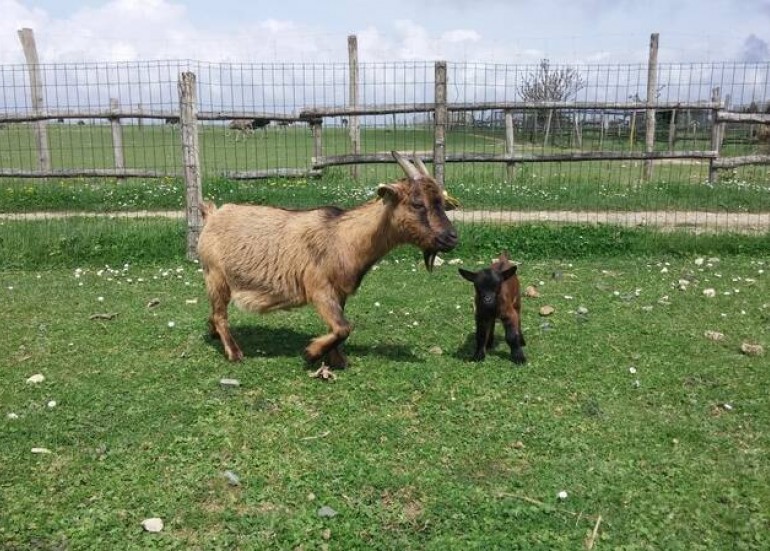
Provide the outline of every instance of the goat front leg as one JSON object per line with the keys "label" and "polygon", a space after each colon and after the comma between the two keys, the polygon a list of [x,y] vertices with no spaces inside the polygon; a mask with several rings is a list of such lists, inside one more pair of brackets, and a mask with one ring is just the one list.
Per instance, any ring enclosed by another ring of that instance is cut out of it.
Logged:
{"label": "goat front leg", "polygon": [[523,364],[527,362],[522,348],[523,342],[518,323],[508,317],[504,317],[502,320],[505,331],[505,338],[511,350],[511,358],[514,363],[519,364]]}
{"label": "goat front leg", "polygon": [[486,349],[494,323],[494,318],[490,318],[480,315],[476,315],[476,348],[472,360],[475,361],[483,361],[486,356]]}
{"label": "goat front leg", "polygon": [[327,323],[331,333],[318,337],[312,341],[305,350],[304,357],[307,362],[313,363],[322,358],[325,354],[329,353],[329,362],[332,367],[343,368],[347,366],[347,360],[340,347],[348,337],[352,329],[351,324],[344,318],[344,308],[342,302],[332,295],[325,295],[313,301],[319,315]]}

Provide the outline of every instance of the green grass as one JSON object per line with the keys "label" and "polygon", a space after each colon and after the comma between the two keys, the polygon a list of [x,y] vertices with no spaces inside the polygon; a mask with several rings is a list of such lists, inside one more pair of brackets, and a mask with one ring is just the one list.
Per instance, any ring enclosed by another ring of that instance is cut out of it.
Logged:
{"label": "green grass", "polygon": [[[677,256],[625,254],[608,260],[597,246],[562,261],[529,245],[535,233],[507,244],[518,259],[523,285],[538,284],[542,298],[525,300],[523,321],[529,364],[514,368],[501,345],[483,364],[471,364],[472,290],[448,263],[426,275],[416,251],[405,249],[373,269],[346,310],[355,327],[347,345],[352,366],[328,384],[310,378],[299,356],[307,341],[324,329],[310,308],[259,317],[232,311],[232,324],[248,358],[239,366],[226,363],[219,344],[204,338],[207,303],[198,266],[173,260],[49,270],[0,270],[3,369],[0,373],[0,549],[323,549],[581,549],[599,514],[602,518],[595,549],[768,549],[770,528],[768,359],[743,356],[738,350],[744,339],[770,346],[770,256],[721,255],[696,266],[694,253]],[[498,243],[476,241],[480,248],[458,250],[467,268],[486,262]],[[161,516],[167,526],[160,535],[142,533],[141,520]],[[536,310],[546,303],[557,308],[546,329]],[[218,382],[223,377],[239,378],[239,390],[223,391]],[[319,519],[317,510],[326,504],[338,512],[336,518]],[[43,373],[47,381],[35,387],[24,382],[33,373]],[[725,333],[722,343],[704,339],[706,329]],[[241,486],[228,486],[223,471],[237,472]],[[89,320],[93,313],[118,313],[113,321]],[[693,280],[686,292],[675,289],[680,277]],[[33,455],[32,447],[50,448],[50,455]],[[462,233],[466,243],[485,237],[479,234]],[[718,292],[711,300],[701,292],[710,286]],[[573,313],[580,304],[588,308],[587,317]],[[610,255],[613,240],[603,240]]]}
{"label": "green grass", "polygon": [[[0,221],[0,269],[38,270],[63,267],[70,268],[142,262],[181,262],[185,256],[185,222],[155,218],[113,219],[76,217],[64,220]],[[694,235],[684,232],[656,232],[649,229],[583,225],[494,225],[479,223],[457,223],[461,239],[456,253],[466,256],[484,254],[491,256],[504,249],[514,250],[520,259],[544,258],[578,259],[599,256],[669,254],[678,255],[695,253],[765,255],[770,248],[770,232],[753,236],[728,233]],[[409,249],[399,249],[390,254],[396,258],[403,258]]]}
{"label": "green grass", "polygon": [[[746,167],[733,171],[721,171],[719,183],[708,184],[708,163],[658,163],[651,182],[642,183],[642,162],[585,162],[577,163],[524,163],[510,182],[504,165],[483,163],[449,164],[446,171],[447,188],[469,209],[570,210],[700,210],[739,212],[766,212],[770,207],[770,178],[766,167]],[[347,168],[326,169],[321,178],[246,182],[224,179],[223,172],[287,167],[308,168],[314,147],[307,127],[273,128],[240,139],[222,127],[206,126],[201,130],[201,154],[205,195],[218,201],[245,201],[295,207],[332,203],[349,206],[370,197],[377,183],[400,175],[396,165],[362,165],[358,182],[351,179]],[[181,209],[185,198],[182,179],[172,177],[159,179],[54,179],[42,180],[0,179],[0,211],[123,211],[141,209]],[[53,168],[113,167],[111,134],[108,126],[53,125],[49,126]],[[126,125],[123,130],[126,167],[180,172],[179,131],[169,126],[149,125],[142,127]],[[392,149],[432,151],[432,133],[420,126],[408,128],[365,128],[362,133],[362,152],[388,151]],[[35,168],[33,136],[27,126],[11,125],[0,131],[0,168]],[[451,129],[447,138],[447,152],[504,153],[504,141],[499,131]],[[331,127],[324,130],[324,153],[328,155],[348,153],[349,145],[345,130]],[[569,151],[569,144],[544,147],[521,141],[517,147],[523,152],[542,153]],[[609,150],[629,149],[623,140],[608,140],[602,146]],[[731,146],[729,154],[748,153],[757,149],[752,145]],[[587,140],[584,149],[599,148]],[[692,148],[694,144],[684,143],[679,147]]]}

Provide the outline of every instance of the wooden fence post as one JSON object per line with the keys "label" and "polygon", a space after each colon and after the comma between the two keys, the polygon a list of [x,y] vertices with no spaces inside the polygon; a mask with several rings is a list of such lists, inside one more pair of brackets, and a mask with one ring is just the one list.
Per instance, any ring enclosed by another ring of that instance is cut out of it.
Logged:
{"label": "wooden fence post", "polygon": [[[513,156],[514,154],[515,141],[513,116],[513,112],[510,110],[505,110],[505,129],[506,133],[505,152],[507,156]],[[516,165],[513,161],[506,163],[508,182],[512,182],[515,180],[516,170]]]}
{"label": "wooden fence post", "polygon": [[198,132],[196,75],[191,72],[182,72],[178,84],[180,107],[180,122],[184,177],[186,190],[187,258],[191,260],[197,259],[197,243],[202,227],[202,219],[199,207],[202,201],[201,169],[199,155],[199,137]]}
{"label": "wooden fence post", "polygon": [[322,118],[312,119],[309,122],[313,140],[313,160],[319,160],[323,157],[322,134]]}
{"label": "wooden fence post", "polygon": [[448,119],[447,100],[447,63],[444,61],[435,62],[435,91],[434,99],[435,103],[434,120],[434,146],[433,150],[434,178],[443,189],[445,182],[446,136]]}
{"label": "wooden fence post", "polygon": [[[711,119],[712,117],[711,150],[717,153],[717,159],[719,159],[722,139],[721,132],[721,124],[717,122],[717,116],[720,108],[717,108],[712,111]],[[714,184],[717,180],[718,174],[714,164],[714,158],[709,159],[709,183]],[[712,90],[712,102],[717,103],[721,102],[721,91],[720,87],[717,87]]]}
{"label": "wooden fence post", "polygon": [[669,151],[674,151],[675,147],[676,140],[677,124],[677,109],[673,109],[671,112],[671,117],[669,127],[668,147]]}
{"label": "wooden fence post", "polygon": [[[125,168],[121,123],[119,118],[113,115],[110,119],[113,144],[114,158],[114,163],[115,169],[119,171]],[[119,100],[115,98],[110,98],[110,111],[113,113],[117,113],[120,108]]]}
{"label": "wooden fence post", "polygon": [[[349,68],[349,107],[354,108],[358,107],[359,77],[357,35],[348,35],[348,42]],[[360,154],[361,147],[359,117],[356,115],[349,116],[349,133],[351,141],[351,152],[354,156]],[[353,164],[351,168],[351,175],[354,179],[358,179],[358,165]]]}
{"label": "wooden fence post", "polygon": [[[45,109],[42,77],[33,29],[23,28],[17,32],[22,45],[29,74],[31,103],[34,114],[39,114]],[[51,171],[50,153],[47,132],[47,123],[44,119],[33,123],[38,156],[38,166],[41,171]]]}
{"label": "wooden fence post", "polygon": [[[654,150],[655,141],[656,113],[655,106],[657,99],[658,49],[659,41],[659,33],[652,33],[650,40],[650,47],[648,65],[647,94],[646,129],[645,136],[646,152],[651,154]],[[653,170],[653,161],[647,158],[644,162],[643,180],[648,181],[652,178]]]}

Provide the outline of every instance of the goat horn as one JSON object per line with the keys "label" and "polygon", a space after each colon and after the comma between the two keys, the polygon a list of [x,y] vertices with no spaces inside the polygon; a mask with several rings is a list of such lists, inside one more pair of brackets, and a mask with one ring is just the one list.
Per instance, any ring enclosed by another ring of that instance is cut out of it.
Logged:
{"label": "goat horn", "polygon": [[396,151],[391,151],[394,158],[404,171],[410,179],[417,180],[421,178],[421,174],[418,169]]}
{"label": "goat horn", "polygon": [[413,156],[414,163],[422,175],[429,177],[431,177],[431,175],[427,168],[419,156],[415,153]]}

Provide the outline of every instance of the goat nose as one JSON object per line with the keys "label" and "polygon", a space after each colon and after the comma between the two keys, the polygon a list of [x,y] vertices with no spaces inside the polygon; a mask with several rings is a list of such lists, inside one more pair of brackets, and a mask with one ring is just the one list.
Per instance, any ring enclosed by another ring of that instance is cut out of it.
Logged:
{"label": "goat nose", "polygon": [[458,239],[458,235],[454,227],[446,230],[442,233],[440,237],[441,241],[442,241],[448,245],[453,246],[457,244]]}

